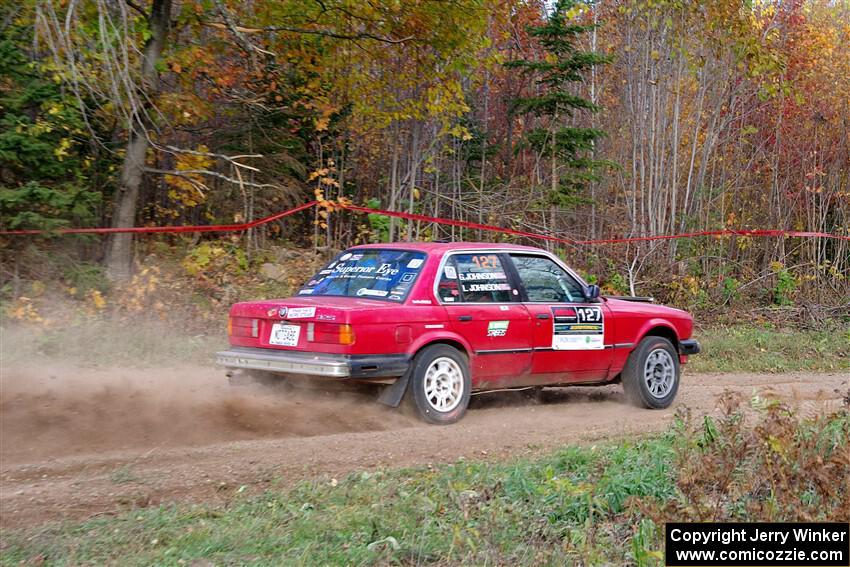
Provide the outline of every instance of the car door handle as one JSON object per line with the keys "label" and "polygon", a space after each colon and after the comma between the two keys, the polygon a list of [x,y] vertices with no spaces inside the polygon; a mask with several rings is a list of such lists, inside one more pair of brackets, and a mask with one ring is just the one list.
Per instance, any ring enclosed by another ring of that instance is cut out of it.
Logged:
{"label": "car door handle", "polygon": [[459,321],[470,321],[474,318],[470,315],[461,315],[457,317]]}
{"label": "car door handle", "polygon": [[548,319],[550,318],[550,314],[546,313],[539,313],[535,316],[539,319]]}

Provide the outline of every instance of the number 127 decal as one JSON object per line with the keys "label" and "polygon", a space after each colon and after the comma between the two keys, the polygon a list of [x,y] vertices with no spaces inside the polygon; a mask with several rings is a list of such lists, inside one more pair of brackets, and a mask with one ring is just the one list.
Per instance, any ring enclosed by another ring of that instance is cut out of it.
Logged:
{"label": "number 127 decal", "polygon": [[603,320],[601,308],[597,306],[590,307],[576,307],[577,319],[579,323],[602,323]]}

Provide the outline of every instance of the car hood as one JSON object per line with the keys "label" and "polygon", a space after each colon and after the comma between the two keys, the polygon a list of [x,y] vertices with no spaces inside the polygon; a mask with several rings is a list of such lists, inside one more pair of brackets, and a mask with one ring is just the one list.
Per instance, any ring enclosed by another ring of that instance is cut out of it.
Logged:
{"label": "car hood", "polygon": [[682,319],[692,319],[692,316],[687,312],[683,310],[671,307],[645,302],[630,301],[613,298],[606,298],[606,303],[613,312],[625,315],[631,315],[651,317],[658,317]]}

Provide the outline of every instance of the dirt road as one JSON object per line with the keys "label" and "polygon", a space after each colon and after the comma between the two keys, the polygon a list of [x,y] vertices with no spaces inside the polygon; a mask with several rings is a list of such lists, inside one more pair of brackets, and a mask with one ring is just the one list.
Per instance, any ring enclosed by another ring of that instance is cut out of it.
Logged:
{"label": "dirt road", "polygon": [[698,413],[713,413],[718,395],[726,388],[748,397],[757,392],[791,401],[807,414],[837,409],[850,386],[845,374],[723,375],[685,375],[677,402],[669,410],[653,412],[626,406],[619,386],[546,390],[538,401],[516,393],[498,393],[475,397],[473,407],[461,423],[448,427],[427,426],[415,419],[371,402],[367,395],[347,392],[277,392],[228,388],[219,369],[194,367],[86,370],[70,367],[30,369],[3,369],[0,391],[0,527],[36,524],[53,519],[89,517],[172,501],[227,501],[236,493],[256,492],[305,478],[336,478],[358,470],[444,463],[464,459],[488,459],[543,451],[555,446],[664,429],[679,406],[688,406]]}

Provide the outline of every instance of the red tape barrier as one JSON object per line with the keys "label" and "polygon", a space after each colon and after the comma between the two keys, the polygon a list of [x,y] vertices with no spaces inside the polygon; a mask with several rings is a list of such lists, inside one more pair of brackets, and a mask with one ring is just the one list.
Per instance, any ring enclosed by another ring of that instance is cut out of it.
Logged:
{"label": "red tape barrier", "polygon": [[732,235],[761,237],[770,236],[803,237],[810,237],[845,240],[850,241],[850,236],[846,236],[820,232],[776,230],[744,230],[728,229],[668,235],[637,237],[618,239],[574,240],[481,224],[409,213],[373,209],[347,204],[344,208],[355,211],[420,221],[478,229],[514,235],[559,242],[572,245],[613,244],[642,241],[665,240],[703,236],[728,236]]}
{"label": "red tape barrier", "polygon": [[[795,237],[822,238],[850,241],[850,236],[808,231],[768,230],[744,230],[726,229],[678,234],[614,239],[576,240],[528,232],[472,222],[441,218],[411,213],[375,209],[353,205],[345,205],[336,204],[337,208],[359,212],[439,224],[482,230],[551,241],[571,245],[612,244],[709,236]],[[297,207],[253,221],[241,224],[197,226],[84,228],[58,229],[53,231],[41,230],[22,230],[0,231],[0,235],[78,234],[152,233],[225,232],[242,231],[275,221],[318,205],[315,200]]]}
{"label": "red tape barrier", "polygon": [[275,221],[312,207],[316,205],[317,201],[311,201],[295,208],[253,221],[245,223],[226,225],[187,226],[145,227],[121,227],[99,228],[79,228],[48,230],[22,230],[0,231],[0,235],[28,235],[51,234],[104,234],[127,233],[175,233],[198,232],[223,232],[242,231]]}

